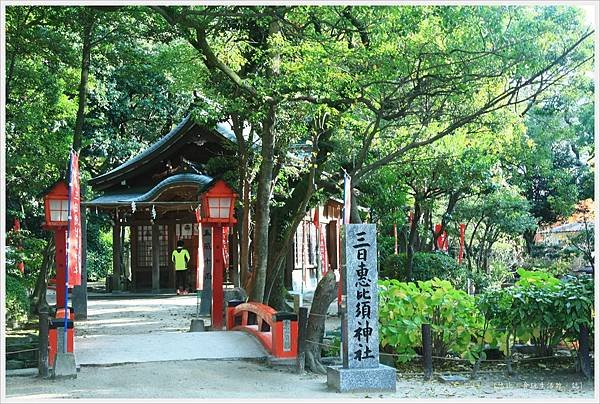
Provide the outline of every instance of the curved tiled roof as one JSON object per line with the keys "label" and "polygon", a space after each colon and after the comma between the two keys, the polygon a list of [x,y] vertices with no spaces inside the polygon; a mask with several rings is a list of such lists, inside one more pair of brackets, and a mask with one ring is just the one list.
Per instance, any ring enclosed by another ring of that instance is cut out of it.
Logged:
{"label": "curved tiled roof", "polygon": [[106,193],[84,204],[89,206],[112,205],[121,205],[133,202],[151,202],[157,198],[164,191],[174,186],[198,185],[200,194],[215,181],[212,177],[200,174],[186,173],[181,173],[169,177],[163,180],[153,187],[149,188],[126,189],[121,192]]}
{"label": "curved tiled roof", "polygon": [[167,178],[160,182],[150,190],[134,199],[135,202],[148,202],[153,200],[159,196],[164,191],[170,187],[177,185],[181,186],[184,185],[198,185],[200,192],[207,187],[213,182],[213,178],[205,175],[189,173],[185,173],[181,174],[177,174]]}
{"label": "curved tiled roof", "polygon": [[189,114],[180,122],[178,126],[173,129],[166,135],[161,138],[141,153],[108,172],[90,180],[90,184],[97,184],[112,177],[121,172],[130,171],[127,169],[145,160],[148,161],[152,159],[152,157],[170,146],[179,138],[178,134],[183,133],[182,129],[189,123],[192,122]]}
{"label": "curved tiled roof", "polygon": [[[91,185],[95,185],[112,180],[120,175],[136,169],[138,165],[147,163],[151,161],[157,156],[167,150],[172,146],[195,124],[190,115],[187,115],[180,123],[167,134],[151,145],[144,151],[108,172],[93,178],[89,181]],[[236,137],[229,123],[225,122],[219,122],[214,128],[214,132],[219,134],[232,143],[236,143]]]}

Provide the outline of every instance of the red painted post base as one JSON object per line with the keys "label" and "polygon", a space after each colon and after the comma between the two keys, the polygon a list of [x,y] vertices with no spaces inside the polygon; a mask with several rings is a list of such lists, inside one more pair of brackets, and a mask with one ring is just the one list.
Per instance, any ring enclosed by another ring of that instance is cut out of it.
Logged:
{"label": "red painted post base", "polygon": [[211,318],[212,322],[211,326],[212,330],[222,330],[224,325],[223,322],[223,301],[224,297],[223,288],[223,274],[224,270],[223,249],[223,226],[217,223],[213,228],[212,237],[213,251],[212,270],[212,309]]}
{"label": "red painted post base", "polygon": [[[57,328],[64,327],[64,308],[62,308],[57,310],[56,317],[51,320],[49,329],[48,340],[49,347],[48,354],[48,365],[50,369],[54,366],[54,361],[59,349],[58,346],[58,337]],[[74,313],[69,310],[68,317],[69,319],[67,323],[67,352],[74,353]]]}

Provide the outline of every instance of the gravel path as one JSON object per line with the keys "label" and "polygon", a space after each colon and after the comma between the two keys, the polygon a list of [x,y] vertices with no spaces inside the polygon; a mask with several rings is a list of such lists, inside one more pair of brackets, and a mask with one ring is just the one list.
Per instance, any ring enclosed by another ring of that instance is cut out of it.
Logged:
{"label": "gravel path", "polygon": [[67,398],[129,399],[168,398],[193,399],[255,399],[259,400],[286,399],[345,400],[351,398],[367,398],[395,400],[410,399],[471,399],[479,401],[490,399],[553,399],[571,399],[577,402],[593,401],[593,384],[572,384],[562,377],[562,386],[545,384],[534,383],[535,378],[525,381],[514,380],[510,383],[490,380],[483,380],[455,386],[434,381],[424,382],[419,378],[410,378],[399,376],[396,394],[382,393],[339,394],[327,390],[326,376],[308,374],[298,375],[293,373],[268,367],[263,364],[245,361],[215,361],[198,360],[192,361],[146,363],[107,367],[83,367],[75,380],[42,380],[32,377],[7,377],[7,397],[31,400]]}

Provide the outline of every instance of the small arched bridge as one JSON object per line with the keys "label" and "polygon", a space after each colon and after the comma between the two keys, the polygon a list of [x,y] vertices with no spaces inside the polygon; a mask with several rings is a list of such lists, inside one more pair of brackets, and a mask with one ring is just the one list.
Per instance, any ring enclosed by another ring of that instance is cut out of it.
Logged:
{"label": "small arched bridge", "polygon": [[233,300],[228,302],[226,317],[227,330],[238,331],[245,331],[255,336],[272,356],[276,358],[285,359],[295,358],[297,356],[298,340],[298,327],[297,314],[286,312],[279,312],[267,305],[256,302],[245,302],[238,300]]}

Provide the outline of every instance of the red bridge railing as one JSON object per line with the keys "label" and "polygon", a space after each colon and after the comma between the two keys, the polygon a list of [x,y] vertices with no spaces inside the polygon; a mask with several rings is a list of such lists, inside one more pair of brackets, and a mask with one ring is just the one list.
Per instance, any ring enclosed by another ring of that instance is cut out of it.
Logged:
{"label": "red bridge railing", "polygon": [[249,302],[245,303],[239,300],[233,300],[228,302],[226,321],[227,326],[227,330],[240,330],[248,332],[254,335],[269,352],[276,358],[295,358],[297,354],[298,330],[297,316],[295,313],[283,312],[279,312],[267,305],[256,302]]}

